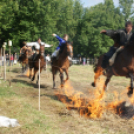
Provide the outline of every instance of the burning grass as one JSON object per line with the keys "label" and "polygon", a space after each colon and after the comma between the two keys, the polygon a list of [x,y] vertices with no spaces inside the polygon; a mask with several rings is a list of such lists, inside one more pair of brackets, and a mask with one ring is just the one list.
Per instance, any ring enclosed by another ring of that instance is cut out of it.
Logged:
{"label": "burning grass", "polygon": [[88,94],[89,98],[87,98],[87,94],[86,96],[83,92],[77,92],[71,85],[69,81],[65,83],[65,85],[63,89],[59,89],[61,90],[55,92],[55,94],[58,98],[59,100],[65,104],[67,109],[69,110],[74,109],[78,111],[80,115],[80,116],[84,116],[89,118],[94,119],[102,117],[103,113],[107,111],[108,110],[113,112],[114,113],[119,115],[124,118],[133,118],[134,116],[134,111],[133,107],[134,101],[134,96],[129,99],[129,104],[127,107],[127,102],[123,100],[119,100],[119,93],[114,91],[114,100],[113,102],[105,103],[104,98],[105,100],[105,93],[106,92],[102,91],[101,92],[102,86],[104,83],[104,79],[101,79],[99,82],[99,83],[93,94],[93,96],[92,97],[90,93],[89,96]]}
{"label": "burning grass", "polygon": [[[97,91],[97,94],[95,94],[96,90],[89,85],[93,80],[93,75],[92,66],[72,66],[69,71],[70,78],[72,87],[74,87],[74,92],[68,93],[68,98],[63,89],[60,89],[60,92],[55,92],[65,98],[68,103],[69,104],[65,103],[66,107],[62,102],[58,101],[56,96],[54,96],[54,91],[52,88],[52,80],[51,73],[48,69],[47,73],[51,76],[47,78],[45,76],[46,74],[43,70],[41,77],[41,83],[44,87],[41,88],[41,112],[38,111],[38,92],[37,88],[33,88],[34,84],[29,79],[25,77],[21,77],[16,73],[9,72],[6,77],[12,79],[12,86],[8,88],[8,83],[3,81],[0,86],[0,110],[1,114],[6,116],[11,117],[18,119],[18,120],[21,125],[21,127],[13,129],[9,129],[1,128],[0,130],[0,134],[12,134],[10,133],[17,134],[21,133],[28,134],[60,134],[58,133],[65,134],[104,134],[129,134],[127,133],[133,134],[134,130],[132,116],[131,116],[129,121],[115,114],[115,111],[110,108],[108,109],[103,109],[101,117],[94,120],[87,118],[80,118],[78,112],[84,109],[87,113],[85,106],[87,106],[89,101],[96,99],[96,96],[100,96],[101,86],[99,91]],[[129,83],[129,79],[124,78],[120,77],[114,77],[110,83],[108,91],[103,97],[100,101],[100,105],[104,104],[105,108],[109,104],[113,102],[117,99],[118,102],[122,100],[119,98],[123,98],[126,93],[118,95],[118,93],[122,91]],[[75,94],[81,104],[81,108],[74,107],[75,104],[77,107],[77,103],[70,103],[71,101],[70,96]],[[122,103],[121,111],[123,106],[128,111],[125,111],[130,113],[132,109],[132,105],[126,105],[126,101],[123,105],[123,101],[120,105],[120,107]],[[58,85],[61,83],[58,75],[56,79]],[[115,89],[117,92],[117,97],[113,92]],[[76,109],[74,110],[66,110],[67,105],[69,109]],[[79,90],[82,94],[77,94]],[[84,112],[82,116],[86,116]],[[126,113],[124,112],[122,115]],[[21,67],[20,70],[21,73]]]}
{"label": "burning grass", "polygon": [[[28,68],[25,73],[25,76],[29,77],[30,75],[30,69]],[[32,70],[31,75],[32,77],[34,73],[33,72],[33,68]]]}

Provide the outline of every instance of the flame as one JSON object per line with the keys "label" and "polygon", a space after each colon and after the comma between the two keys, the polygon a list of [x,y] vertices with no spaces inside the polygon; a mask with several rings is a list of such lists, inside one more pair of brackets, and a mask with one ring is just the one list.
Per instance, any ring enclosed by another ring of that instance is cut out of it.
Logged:
{"label": "flame", "polygon": [[100,93],[100,88],[98,88],[95,90],[93,99],[87,99],[85,94],[81,92],[76,92],[74,88],[71,85],[69,81],[65,83],[64,89],[65,90],[61,89],[54,94],[58,97],[58,99],[61,101],[66,105],[67,109],[77,109],[79,112],[80,116],[83,115],[85,115],[85,117],[94,118],[98,118],[102,116],[100,115],[102,115],[105,108],[103,107],[105,107],[103,103],[101,101],[103,100],[104,96],[104,92]]}
{"label": "flame", "polygon": [[[25,74],[25,76],[29,77],[30,75],[30,69],[28,68]],[[33,68],[31,73],[32,77],[34,73],[33,72]]]}
{"label": "flame", "polygon": [[120,104],[124,101],[122,100],[123,101],[119,100],[119,96],[118,92],[114,91],[114,100],[116,101],[110,102],[111,103],[107,104],[106,108],[109,110],[110,110],[115,113],[121,115],[123,111],[119,108],[120,109],[116,108],[121,105]]}
{"label": "flame", "polygon": [[[105,93],[102,89],[102,87],[104,83],[105,80],[101,78],[97,85],[98,85],[96,89],[95,89],[93,93],[92,94],[90,89],[89,95],[86,95],[82,92],[79,92],[74,89],[71,85],[69,81],[66,82],[64,88],[65,89],[60,89],[57,91],[55,91],[55,95],[57,96],[59,100],[65,104],[67,109],[69,110],[74,109],[78,111],[80,115],[80,116],[84,116],[88,118],[94,119],[99,118],[101,118],[104,112],[108,111],[112,111],[112,113],[120,115],[122,115],[124,111],[124,105],[123,105],[125,101],[121,100],[120,99],[120,95],[121,95],[125,93],[126,95],[126,90],[124,93],[124,91],[120,94],[118,92],[114,91],[114,97],[113,102],[108,102],[107,104],[103,101],[105,97]],[[130,99],[131,104],[134,104],[134,94]],[[90,95],[93,94],[93,96]],[[126,107],[125,107],[126,109],[128,108]],[[134,115],[133,118],[134,120]],[[88,98],[86,97],[88,96]]]}

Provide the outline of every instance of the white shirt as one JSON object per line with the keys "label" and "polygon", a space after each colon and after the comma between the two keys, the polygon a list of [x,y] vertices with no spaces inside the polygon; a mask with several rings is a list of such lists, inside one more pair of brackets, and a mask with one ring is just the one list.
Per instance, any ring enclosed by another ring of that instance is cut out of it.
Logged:
{"label": "white shirt", "polygon": [[46,60],[49,61],[51,61],[50,56],[46,56]]}
{"label": "white shirt", "polygon": [[[40,48],[40,46],[38,42],[28,42],[27,41],[26,46],[30,47],[34,46],[35,48],[35,49],[39,50]],[[44,45],[46,47],[50,47],[52,46],[43,42],[41,42],[42,47]]]}

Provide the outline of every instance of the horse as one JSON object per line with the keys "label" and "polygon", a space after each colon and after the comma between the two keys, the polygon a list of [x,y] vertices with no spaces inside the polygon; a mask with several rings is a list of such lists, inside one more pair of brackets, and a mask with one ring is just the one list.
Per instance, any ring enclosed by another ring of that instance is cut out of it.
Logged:
{"label": "horse", "polygon": [[67,41],[65,44],[64,43],[60,49],[60,50],[59,54],[58,59],[55,59],[52,64],[51,66],[52,66],[53,83],[53,88],[55,88],[55,76],[58,71],[60,72],[61,86],[62,88],[64,85],[64,81],[63,72],[67,73],[66,74],[66,79],[65,81],[69,80],[68,69],[70,66],[70,62],[68,58],[70,57],[72,60],[73,56],[73,47],[71,42]]}
{"label": "horse", "polygon": [[[29,78],[31,78],[32,74],[32,69],[34,69],[34,74],[31,80],[34,81],[36,73],[38,72],[39,68],[39,59],[40,61],[40,73],[41,73],[43,68],[45,67],[46,63],[44,56],[44,46],[39,45],[41,46],[40,47],[39,54],[37,54],[35,59],[34,60],[33,62],[33,55],[32,55],[30,50],[29,52],[29,48],[24,49],[24,54],[21,54],[19,58],[19,61],[26,64],[30,69],[30,73]],[[39,79],[39,76],[38,77]],[[38,80],[37,81],[38,83]]]}
{"label": "horse", "polygon": [[28,66],[28,56],[29,58],[32,54],[32,50],[31,49],[26,47],[27,46],[23,46],[20,51],[20,55],[18,59],[18,63],[19,61],[22,65],[22,73],[23,73],[27,70]]}
{"label": "horse", "polygon": [[[28,62],[30,70],[30,74],[29,78],[31,78],[32,69],[34,69],[34,73],[32,79],[30,80],[34,81],[36,73],[38,72],[39,68],[39,59],[40,61],[40,72],[38,73],[41,73],[43,68],[46,69],[45,66],[46,68],[46,61],[44,55],[44,46],[42,46],[40,45],[39,55],[38,53],[36,57],[33,62],[33,58],[32,57],[28,59],[30,60]],[[39,74],[38,77],[37,84],[39,79]]]}
{"label": "horse", "polygon": [[[99,57],[98,62],[99,63],[97,63],[93,66],[94,68],[94,82],[92,84],[93,87],[96,87],[96,83],[98,78],[102,75],[106,76],[105,75],[104,72],[103,74],[104,70],[101,66],[103,59],[103,58],[105,54],[103,54]],[[116,48],[120,47],[119,46],[120,39],[120,35],[118,34],[114,34],[114,35],[110,37],[114,42],[114,45],[112,45]],[[108,65],[107,66],[108,68]]]}
{"label": "horse", "polygon": [[[124,49],[119,53],[118,54],[113,65],[114,66],[108,67],[108,69],[105,76],[106,76],[106,80],[103,87],[103,91],[106,91],[107,86],[111,79],[113,75],[118,76],[124,76],[131,79],[130,86],[128,90],[127,96],[128,94],[129,98],[133,93],[133,83],[134,67],[134,50],[133,52],[134,48],[134,39],[132,35],[132,39]],[[100,56],[98,63],[95,67],[94,71],[95,73],[94,82],[91,84],[94,86],[96,86],[96,81],[99,77],[99,76],[103,74],[103,69],[101,67],[102,60],[104,55]]]}

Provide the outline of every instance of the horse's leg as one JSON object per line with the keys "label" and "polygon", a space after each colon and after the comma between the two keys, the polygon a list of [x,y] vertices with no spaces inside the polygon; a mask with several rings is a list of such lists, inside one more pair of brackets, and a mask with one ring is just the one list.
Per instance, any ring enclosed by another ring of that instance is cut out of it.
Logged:
{"label": "horse's leg", "polygon": [[30,73],[29,74],[29,79],[31,79],[32,73],[32,68],[29,68]]}
{"label": "horse's leg", "polygon": [[51,73],[53,73],[53,89],[54,89],[56,85],[55,82],[55,70]]}
{"label": "horse's leg", "polygon": [[103,87],[103,91],[106,91],[107,90],[107,86],[109,82],[111,79],[112,75],[108,75],[110,76],[107,76],[107,78],[105,82]]}
{"label": "horse's leg", "polygon": [[131,96],[133,93],[133,74],[129,74],[129,75],[131,79],[129,90],[127,94],[129,95],[127,96]]}
{"label": "horse's leg", "polygon": [[22,62],[22,73],[24,73],[24,64]]}
{"label": "horse's leg", "polygon": [[103,69],[98,69],[97,73],[96,71],[94,77],[94,82],[92,84],[93,87],[96,87],[96,83],[98,79],[103,73]]}
{"label": "horse's leg", "polygon": [[64,71],[60,70],[60,75],[61,83],[61,87],[65,86],[64,85],[64,79],[63,72]]}
{"label": "horse's leg", "polygon": [[36,73],[39,72],[37,71],[39,70],[34,68],[34,74],[32,80],[33,81],[34,81]]}
{"label": "horse's leg", "polygon": [[68,69],[65,70],[66,76],[66,82],[69,78],[68,71]]}

